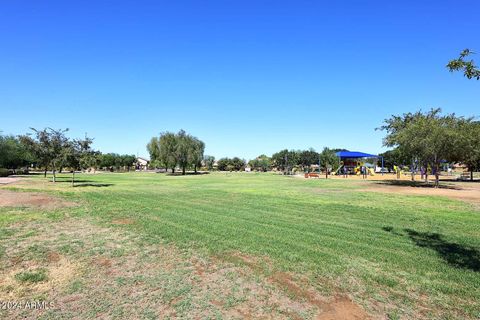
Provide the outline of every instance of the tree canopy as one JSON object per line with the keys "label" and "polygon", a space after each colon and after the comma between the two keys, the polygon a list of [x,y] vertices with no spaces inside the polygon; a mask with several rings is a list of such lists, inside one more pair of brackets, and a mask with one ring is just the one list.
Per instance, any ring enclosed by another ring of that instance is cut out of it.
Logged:
{"label": "tree canopy", "polygon": [[393,116],[385,120],[381,129],[387,132],[384,142],[384,146],[394,147],[397,153],[403,157],[410,158],[413,163],[420,163],[426,167],[430,166],[435,176],[435,186],[439,185],[439,176],[440,166],[442,162],[466,161],[466,147],[469,150],[474,150],[476,146],[469,145],[475,139],[467,139],[465,130],[473,125],[471,118],[458,117],[454,114],[450,114],[442,115],[441,109],[432,109],[427,112],[406,113],[400,116]]}
{"label": "tree canopy", "polygon": [[185,174],[187,168],[193,168],[196,173],[198,167],[200,167],[204,156],[205,143],[197,138],[187,133],[181,129],[178,133],[166,132],[161,133],[159,137],[153,137],[147,145],[147,149],[150,155],[151,160],[157,165],[171,169],[173,174],[177,165],[182,169],[182,174]]}
{"label": "tree canopy", "polygon": [[464,49],[460,54],[460,56],[456,59],[452,60],[447,64],[447,68],[452,72],[457,71],[463,71],[465,77],[469,79],[475,79],[480,80],[480,69],[475,64],[474,60],[466,60],[467,57],[475,53],[468,49]]}

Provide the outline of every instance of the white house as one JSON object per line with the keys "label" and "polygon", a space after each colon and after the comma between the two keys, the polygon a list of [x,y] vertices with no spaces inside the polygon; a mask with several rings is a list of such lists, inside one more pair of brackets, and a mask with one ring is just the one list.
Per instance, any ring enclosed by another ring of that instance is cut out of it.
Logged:
{"label": "white house", "polygon": [[141,157],[137,157],[135,167],[136,170],[142,170],[144,171],[148,169],[149,160],[146,159]]}

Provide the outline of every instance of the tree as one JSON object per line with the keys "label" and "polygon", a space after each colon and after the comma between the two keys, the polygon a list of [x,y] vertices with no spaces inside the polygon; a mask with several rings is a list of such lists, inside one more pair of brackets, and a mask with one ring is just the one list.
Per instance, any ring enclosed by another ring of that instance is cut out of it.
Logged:
{"label": "tree", "polygon": [[267,156],[263,154],[248,162],[250,166],[253,170],[265,172],[269,170],[271,166],[271,159]]}
{"label": "tree", "polygon": [[230,159],[228,158],[222,158],[218,160],[217,164],[218,166],[218,170],[223,171],[227,171],[230,164]]}
{"label": "tree", "polygon": [[231,159],[231,165],[232,165],[234,170],[237,171],[241,171],[245,169],[246,162],[245,160],[238,157],[235,157]]}
{"label": "tree", "polygon": [[318,163],[319,157],[319,155],[314,149],[310,148],[312,149],[302,151],[298,153],[298,164],[301,165],[304,172],[306,167],[309,173],[310,170],[310,165]]}
{"label": "tree", "polygon": [[235,158],[222,158],[217,162],[218,166],[219,171],[239,171],[244,170],[246,164],[245,160],[242,159],[238,157],[233,157]]}
{"label": "tree", "polygon": [[190,137],[190,141],[189,146],[190,146],[189,155],[189,162],[194,168],[194,172],[197,173],[197,168],[201,166],[202,165],[202,161],[204,157],[204,153],[205,145],[202,141],[195,137]]}
{"label": "tree", "polygon": [[470,180],[473,181],[473,171],[480,171],[480,121],[468,121],[468,119],[461,124],[461,141],[459,144],[461,155],[461,162],[465,164],[470,172]]}
{"label": "tree", "polygon": [[150,155],[150,159],[154,160],[158,160],[160,157],[160,145],[159,138],[155,137],[152,137],[150,141],[147,145],[147,149]]}
{"label": "tree", "polygon": [[182,175],[186,175],[186,169],[189,164],[189,155],[191,151],[192,141],[191,136],[188,135],[184,130],[180,130],[176,135],[176,141],[177,145],[176,152],[176,156],[178,164],[182,170]]}
{"label": "tree", "polygon": [[461,130],[460,126],[463,121],[468,121],[461,117],[456,117],[453,113],[443,116],[440,109],[433,109],[428,112],[407,113],[402,116],[393,116],[385,121],[385,125],[380,128],[387,131],[387,135],[384,140],[384,145],[398,148],[400,153],[411,157],[412,161],[417,160],[419,163],[431,165],[435,174],[435,187],[439,186],[439,177],[440,165],[442,161],[452,162],[461,160],[462,154],[460,147],[461,135]]}
{"label": "tree", "polygon": [[464,49],[460,54],[459,58],[452,60],[447,64],[447,68],[448,68],[450,72],[459,71],[463,71],[465,77],[469,79],[475,78],[480,81],[480,70],[475,64],[474,60],[470,60],[466,61],[465,58],[474,53],[468,49]]}
{"label": "tree", "polygon": [[178,164],[182,170],[182,174],[186,174],[186,168],[193,167],[196,172],[204,157],[205,143],[197,138],[190,135],[183,130],[180,130],[177,134],[166,132],[161,133],[159,138],[152,138],[147,145],[147,150],[149,151],[152,162],[163,164],[167,169],[171,168],[173,174],[175,172],[175,168]]}
{"label": "tree", "polygon": [[287,149],[285,149],[273,154],[271,158],[274,166],[283,171],[286,173],[290,171],[290,169],[298,164],[298,153],[292,150],[290,151]]}
{"label": "tree", "polygon": [[160,162],[164,164],[167,169],[171,168],[173,174],[175,172],[175,168],[177,164],[177,141],[174,133],[165,132],[160,135],[159,139],[159,143],[160,149],[159,158]]}
{"label": "tree", "polygon": [[204,161],[204,165],[206,166],[208,170],[213,170],[213,167],[215,163],[215,156],[205,155],[203,161]]}
{"label": "tree", "polygon": [[16,137],[11,135],[7,136],[0,135],[0,168],[13,169],[14,174],[18,168],[28,165],[34,161],[32,154],[28,151],[27,147]]}
{"label": "tree", "polygon": [[383,163],[386,168],[392,168],[395,166],[397,166],[405,164],[409,162],[409,160],[402,154],[398,148],[397,148],[392,149],[378,155],[383,158]]}
{"label": "tree", "polygon": [[333,170],[334,168],[338,166],[339,160],[335,152],[335,151],[332,150],[326,147],[325,147],[319,155],[320,164],[320,168],[324,168],[325,172],[325,176],[328,180],[328,176],[329,170]]}
{"label": "tree", "polygon": [[[45,167],[45,178],[46,176],[47,168],[51,166],[53,174],[53,182],[56,182],[56,171],[62,164],[62,162],[65,157],[64,152],[68,151],[68,145],[69,139],[64,135],[69,129],[61,130],[63,129],[56,130],[49,128],[42,130],[31,128],[34,134],[28,134],[24,136],[21,136],[21,141],[39,162],[39,164]],[[31,135],[34,135],[33,139]]]}

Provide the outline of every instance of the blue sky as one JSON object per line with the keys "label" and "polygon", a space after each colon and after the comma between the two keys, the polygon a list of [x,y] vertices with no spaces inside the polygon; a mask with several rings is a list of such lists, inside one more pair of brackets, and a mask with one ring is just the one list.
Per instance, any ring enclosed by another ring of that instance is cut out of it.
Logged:
{"label": "blue sky", "polygon": [[71,137],[81,137],[86,132],[95,139],[95,147],[102,151],[147,155],[145,145],[151,137],[163,131],[176,131],[182,128],[206,142],[206,153],[217,157],[238,156],[248,159],[263,153],[270,154],[284,148],[302,149],[312,147],[318,150],[324,146],[339,147],[373,153],[382,151],[382,132],[374,131],[388,115],[436,107],[462,115],[479,115],[480,81],[468,80],[458,73],[450,74],[444,66],[463,49],[468,47],[479,52],[474,58],[480,65],[480,0],[436,1],[70,1],[3,1],[0,7],[0,129],[5,133],[22,134],[32,127],[70,128]]}

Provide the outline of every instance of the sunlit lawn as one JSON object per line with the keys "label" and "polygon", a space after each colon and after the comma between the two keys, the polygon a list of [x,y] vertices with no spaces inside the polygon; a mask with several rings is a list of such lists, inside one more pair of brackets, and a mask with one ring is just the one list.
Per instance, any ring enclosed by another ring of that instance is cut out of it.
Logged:
{"label": "sunlit lawn", "polygon": [[[306,277],[310,285],[325,295],[342,293],[350,296],[370,312],[380,314],[384,313],[393,318],[398,316],[447,317],[480,318],[480,212],[465,203],[438,197],[397,195],[365,192],[362,182],[335,180],[307,180],[271,174],[216,173],[207,175],[167,176],[162,174],[130,173],[118,174],[77,175],[80,181],[75,189],[70,186],[68,175],[63,176],[58,183],[44,182],[43,176],[35,176],[31,182],[7,188],[45,191],[81,203],[79,207],[50,211],[23,209],[0,208],[0,226],[5,228],[13,222],[32,219],[61,220],[65,213],[81,218],[94,217],[100,225],[131,230],[151,242],[167,241],[181,248],[192,248],[212,256],[230,258],[235,251],[268,260],[273,269]],[[129,224],[111,224],[114,219],[129,219]]]}

